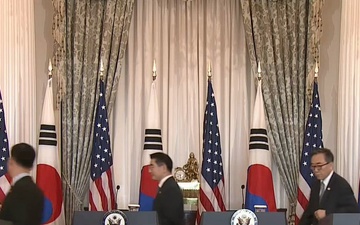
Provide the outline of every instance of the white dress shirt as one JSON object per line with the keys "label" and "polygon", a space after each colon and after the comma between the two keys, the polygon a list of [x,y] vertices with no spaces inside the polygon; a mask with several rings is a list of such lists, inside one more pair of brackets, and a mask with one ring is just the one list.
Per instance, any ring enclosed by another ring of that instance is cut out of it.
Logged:
{"label": "white dress shirt", "polygon": [[12,186],[18,181],[22,178],[27,176],[31,176],[30,175],[29,173],[21,173],[17,175],[12,179]]}
{"label": "white dress shirt", "polygon": [[162,187],[165,182],[168,178],[172,177],[171,173],[170,175],[167,176],[162,179],[161,180],[158,185],[160,189]]}

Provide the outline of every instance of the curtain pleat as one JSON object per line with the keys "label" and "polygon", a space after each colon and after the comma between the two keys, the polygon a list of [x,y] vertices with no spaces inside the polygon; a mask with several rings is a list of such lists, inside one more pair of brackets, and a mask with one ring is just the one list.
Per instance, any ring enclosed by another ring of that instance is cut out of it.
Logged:
{"label": "curtain pleat", "polygon": [[311,94],[307,90],[311,89],[305,80],[310,79],[312,84],[314,66],[319,54],[319,42],[321,35],[321,11],[322,1],[314,1],[304,0],[288,1],[247,0],[241,1],[246,36],[252,71],[255,72],[259,61],[263,72],[263,91],[271,150],[273,158],[279,170],[281,180],[288,196],[292,215],[296,203],[296,199],[299,168],[299,156],[302,149],[305,117],[309,102],[307,96]]}
{"label": "curtain pleat", "polygon": [[341,14],[340,52],[339,65],[339,81],[338,102],[337,145],[336,164],[337,172],[345,177],[353,188],[356,194],[358,197],[359,185],[360,140],[360,30],[359,26],[360,22],[360,2],[355,0],[349,0],[347,1],[342,1]]}
{"label": "curtain pleat", "polygon": [[249,111],[253,106],[250,101],[251,92],[255,91],[252,78],[247,75],[246,58],[246,46],[241,11],[240,0],[199,0],[193,1],[163,0],[147,1],[137,0],[134,11],[134,15],[130,30],[127,56],[126,69],[120,79],[120,85],[113,114],[114,120],[113,130],[114,138],[114,170],[116,183],[121,186],[118,202],[121,208],[127,208],[128,203],[138,203],[141,162],[141,156],[143,147],[145,122],[152,78],[152,63],[156,59],[157,76],[157,90],[163,141],[164,152],[168,153],[174,162],[174,167],[182,166],[187,162],[190,152],[194,152],[201,166],[202,152],[203,123],[206,100],[208,62],[211,62],[213,78],[212,79],[217,105],[225,179],[226,204],[228,209],[239,209],[242,203],[241,190],[241,185],[246,183],[246,173],[248,165],[248,155]]}
{"label": "curtain pleat", "polygon": [[65,209],[66,223],[71,224],[74,210],[82,210],[84,203],[84,198],[88,195],[89,187],[90,160],[92,148],[95,106],[98,99],[100,58],[104,64],[104,78],[106,85],[106,96],[108,112],[110,113],[116,94],[119,79],[123,65],[133,7],[133,0],[84,1],[68,0],[53,0],[54,8],[54,26],[53,30],[54,42],[54,61],[60,83],[60,95],[62,99],[61,115],[62,129],[62,176],[64,184]]}
{"label": "curtain pleat", "polygon": [[34,14],[34,1],[5,0],[1,2],[0,13],[0,71],[0,88],[2,95],[4,106],[9,145],[10,146],[20,142],[25,142],[30,144],[35,147],[37,146],[37,124],[36,122],[39,117],[36,113],[36,89],[35,54],[35,37]]}

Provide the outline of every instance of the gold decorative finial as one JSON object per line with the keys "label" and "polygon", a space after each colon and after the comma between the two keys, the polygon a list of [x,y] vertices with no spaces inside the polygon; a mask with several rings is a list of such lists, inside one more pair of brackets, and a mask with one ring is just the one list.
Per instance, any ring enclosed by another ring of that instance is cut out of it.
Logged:
{"label": "gold decorative finial", "polygon": [[50,80],[52,77],[52,66],[51,59],[49,59],[48,70],[48,74]]}
{"label": "gold decorative finial", "polygon": [[209,61],[207,75],[208,75],[208,79],[211,79],[212,75],[211,61]]}
{"label": "gold decorative finial", "polygon": [[100,60],[100,79],[103,80],[103,74],[104,68],[102,58]]}
{"label": "gold decorative finial", "polygon": [[261,79],[261,72],[262,74],[260,62],[258,62],[258,67],[257,71],[258,75],[257,77],[260,82]]}
{"label": "gold decorative finial", "polygon": [[155,81],[157,76],[156,69],[156,63],[154,59],[153,64],[153,68],[152,73],[153,81]]}
{"label": "gold decorative finial", "polygon": [[314,77],[317,78],[318,78],[318,74],[319,70],[317,61],[316,60],[315,69],[315,73]]}

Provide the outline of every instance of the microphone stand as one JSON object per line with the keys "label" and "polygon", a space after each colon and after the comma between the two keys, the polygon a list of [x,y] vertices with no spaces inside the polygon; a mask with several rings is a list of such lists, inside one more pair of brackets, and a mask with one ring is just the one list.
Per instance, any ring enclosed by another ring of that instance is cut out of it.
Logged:
{"label": "microphone stand", "polygon": [[117,185],[116,187],[115,200],[115,209],[118,209],[117,198],[118,192],[120,188],[120,185]]}
{"label": "microphone stand", "polygon": [[244,193],[245,185],[241,185],[242,193],[242,209],[245,209],[244,197]]}

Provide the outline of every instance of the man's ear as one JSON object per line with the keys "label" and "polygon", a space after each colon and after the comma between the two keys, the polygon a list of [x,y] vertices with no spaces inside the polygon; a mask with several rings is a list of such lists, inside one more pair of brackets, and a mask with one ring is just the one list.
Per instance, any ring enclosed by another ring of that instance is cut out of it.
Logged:
{"label": "man's ear", "polygon": [[167,168],[165,164],[162,164],[161,167],[163,171],[167,171]]}

